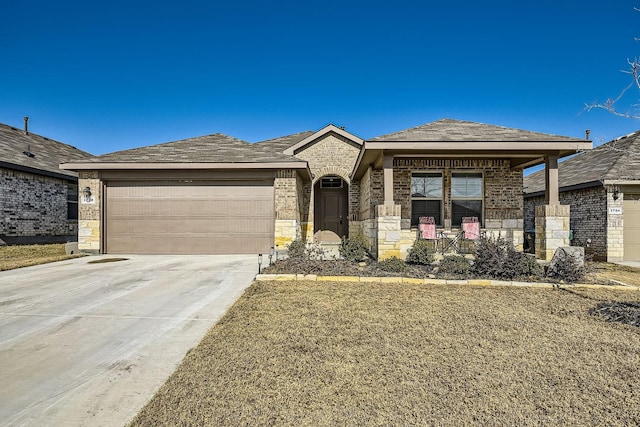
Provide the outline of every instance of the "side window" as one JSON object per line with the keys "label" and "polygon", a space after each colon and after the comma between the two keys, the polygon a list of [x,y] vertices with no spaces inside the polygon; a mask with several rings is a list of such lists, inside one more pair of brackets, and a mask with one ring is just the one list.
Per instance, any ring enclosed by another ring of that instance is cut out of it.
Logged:
{"label": "side window", "polygon": [[442,226],[442,215],[443,181],[441,173],[413,173],[411,179],[411,225],[416,227],[419,221],[419,217],[424,216],[434,217],[436,225]]}
{"label": "side window", "polygon": [[483,178],[482,173],[452,173],[451,195],[452,211],[452,226],[461,226],[463,217],[477,217],[482,224],[483,214]]}
{"label": "side window", "polygon": [[67,220],[78,220],[78,185],[71,183],[67,183]]}

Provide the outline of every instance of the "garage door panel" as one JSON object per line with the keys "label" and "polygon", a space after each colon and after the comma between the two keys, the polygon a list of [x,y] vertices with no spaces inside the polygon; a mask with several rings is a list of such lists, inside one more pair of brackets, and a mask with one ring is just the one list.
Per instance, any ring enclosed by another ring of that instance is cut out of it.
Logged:
{"label": "garage door panel", "polygon": [[[205,233],[209,235],[242,234],[246,234],[263,233],[270,230],[272,220],[269,218],[251,218],[247,220],[243,218],[223,218],[181,217],[179,221],[170,221],[160,218],[149,218],[143,219],[135,217],[120,217],[109,221],[109,232],[111,236],[126,233],[130,236],[143,236],[155,233],[160,234],[165,234],[169,233],[174,234],[184,234]],[[185,228],[184,222],[188,222],[188,228]]]}
{"label": "garage door panel", "polygon": [[247,218],[255,216],[272,217],[273,201],[269,200],[193,200],[181,198],[182,199],[112,199],[107,211],[110,218],[125,217],[151,217],[156,216],[171,217],[209,217],[237,215]]}
{"label": "garage door panel", "polygon": [[640,194],[625,194],[624,199],[623,212],[624,218],[623,222],[624,228],[624,260],[635,261],[640,260]]}
{"label": "garage door panel", "polygon": [[272,183],[262,182],[200,182],[196,183],[182,182],[169,183],[147,182],[119,182],[107,185],[106,210],[106,251],[110,253],[174,253],[178,254],[201,253],[256,253],[267,252],[273,244],[274,228],[274,195]]}

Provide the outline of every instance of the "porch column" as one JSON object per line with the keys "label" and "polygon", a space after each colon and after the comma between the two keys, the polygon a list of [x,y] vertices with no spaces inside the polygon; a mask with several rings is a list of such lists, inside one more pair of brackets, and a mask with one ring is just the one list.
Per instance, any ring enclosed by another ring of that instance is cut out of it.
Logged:
{"label": "porch column", "polygon": [[546,261],[550,261],[556,250],[561,247],[570,246],[570,205],[560,205],[559,196],[558,165],[558,155],[550,155],[545,157],[545,205],[537,206],[535,210],[536,246],[536,258]]}
{"label": "porch column", "polygon": [[393,162],[394,158],[393,155],[384,155],[383,161],[384,183],[384,205],[394,205],[393,184]]}
{"label": "porch column", "polygon": [[559,205],[559,192],[558,169],[558,155],[545,156],[545,205]]}

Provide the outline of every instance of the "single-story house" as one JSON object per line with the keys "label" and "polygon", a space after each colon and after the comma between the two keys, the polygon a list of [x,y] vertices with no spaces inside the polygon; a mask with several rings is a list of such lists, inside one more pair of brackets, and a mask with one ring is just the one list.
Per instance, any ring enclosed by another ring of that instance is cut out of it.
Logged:
{"label": "single-story house", "polygon": [[77,240],[78,228],[78,203],[77,172],[59,169],[60,163],[68,162],[83,158],[87,158],[90,154],[69,145],[30,132],[27,125],[29,119],[25,117],[25,127],[21,129],[0,123],[0,244],[12,244],[59,243]]}
{"label": "single-story house", "polygon": [[[216,134],[107,154],[65,164],[61,168],[79,172],[81,192],[91,193],[92,198],[80,202],[79,250],[92,253],[266,253],[273,247],[281,249],[296,238],[318,242],[335,242],[351,233],[362,232],[369,240],[371,252],[380,259],[393,256],[404,257],[416,238],[419,216],[431,216],[441,232],[457,233],[463,217],[476,217],[483,230],[502,235],[521,247],[523,238],[522,170],[526,167],[546,162],[549,167],[549,187],[553,189],[549,204],[553,206],[557,159],[591,147],[588,140],[448,119],[365,140],[335,125],[251,144],[222,134]],[[553,217],[555,210],[541,214]]]}
{"label": "single-story house", "polygon": [[[573,245],[582,246],[596,259],[609,261],[640,260],[640,132],[636,132],[614,140],[561,162],[558,166],[560,199],[561,203],[571,206],[570,227],[573,232]],[[540,171],[524,178],[525,231],[534,229],[534,208],[544,203],[544,173]]]}

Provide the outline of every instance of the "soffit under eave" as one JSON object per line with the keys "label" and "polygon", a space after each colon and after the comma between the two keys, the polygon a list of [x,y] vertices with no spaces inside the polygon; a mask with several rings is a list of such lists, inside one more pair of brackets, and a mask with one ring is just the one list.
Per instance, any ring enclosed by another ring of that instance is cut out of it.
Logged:
{"label": "soffit under eave", "polygon": [[546,156],[551,156],[556,155],[560,158],[577,153],[577,149],[545,150],[537,150],[533,152],[508,150],[504,149],[500,150],[480,150],[476,151],[460,150],[426,150],[422,149],[408,150],[398,150],[366,149],[365,147],[354,168],[353,179],[357,180],[363,175],[370,166],[374,169],[380,169],[382,166],[381,158],[387,155],[391,155],[395,158],[422,158],[445,159],[510,159],[511,169],[522,169],[540,164],[544,164]]}

